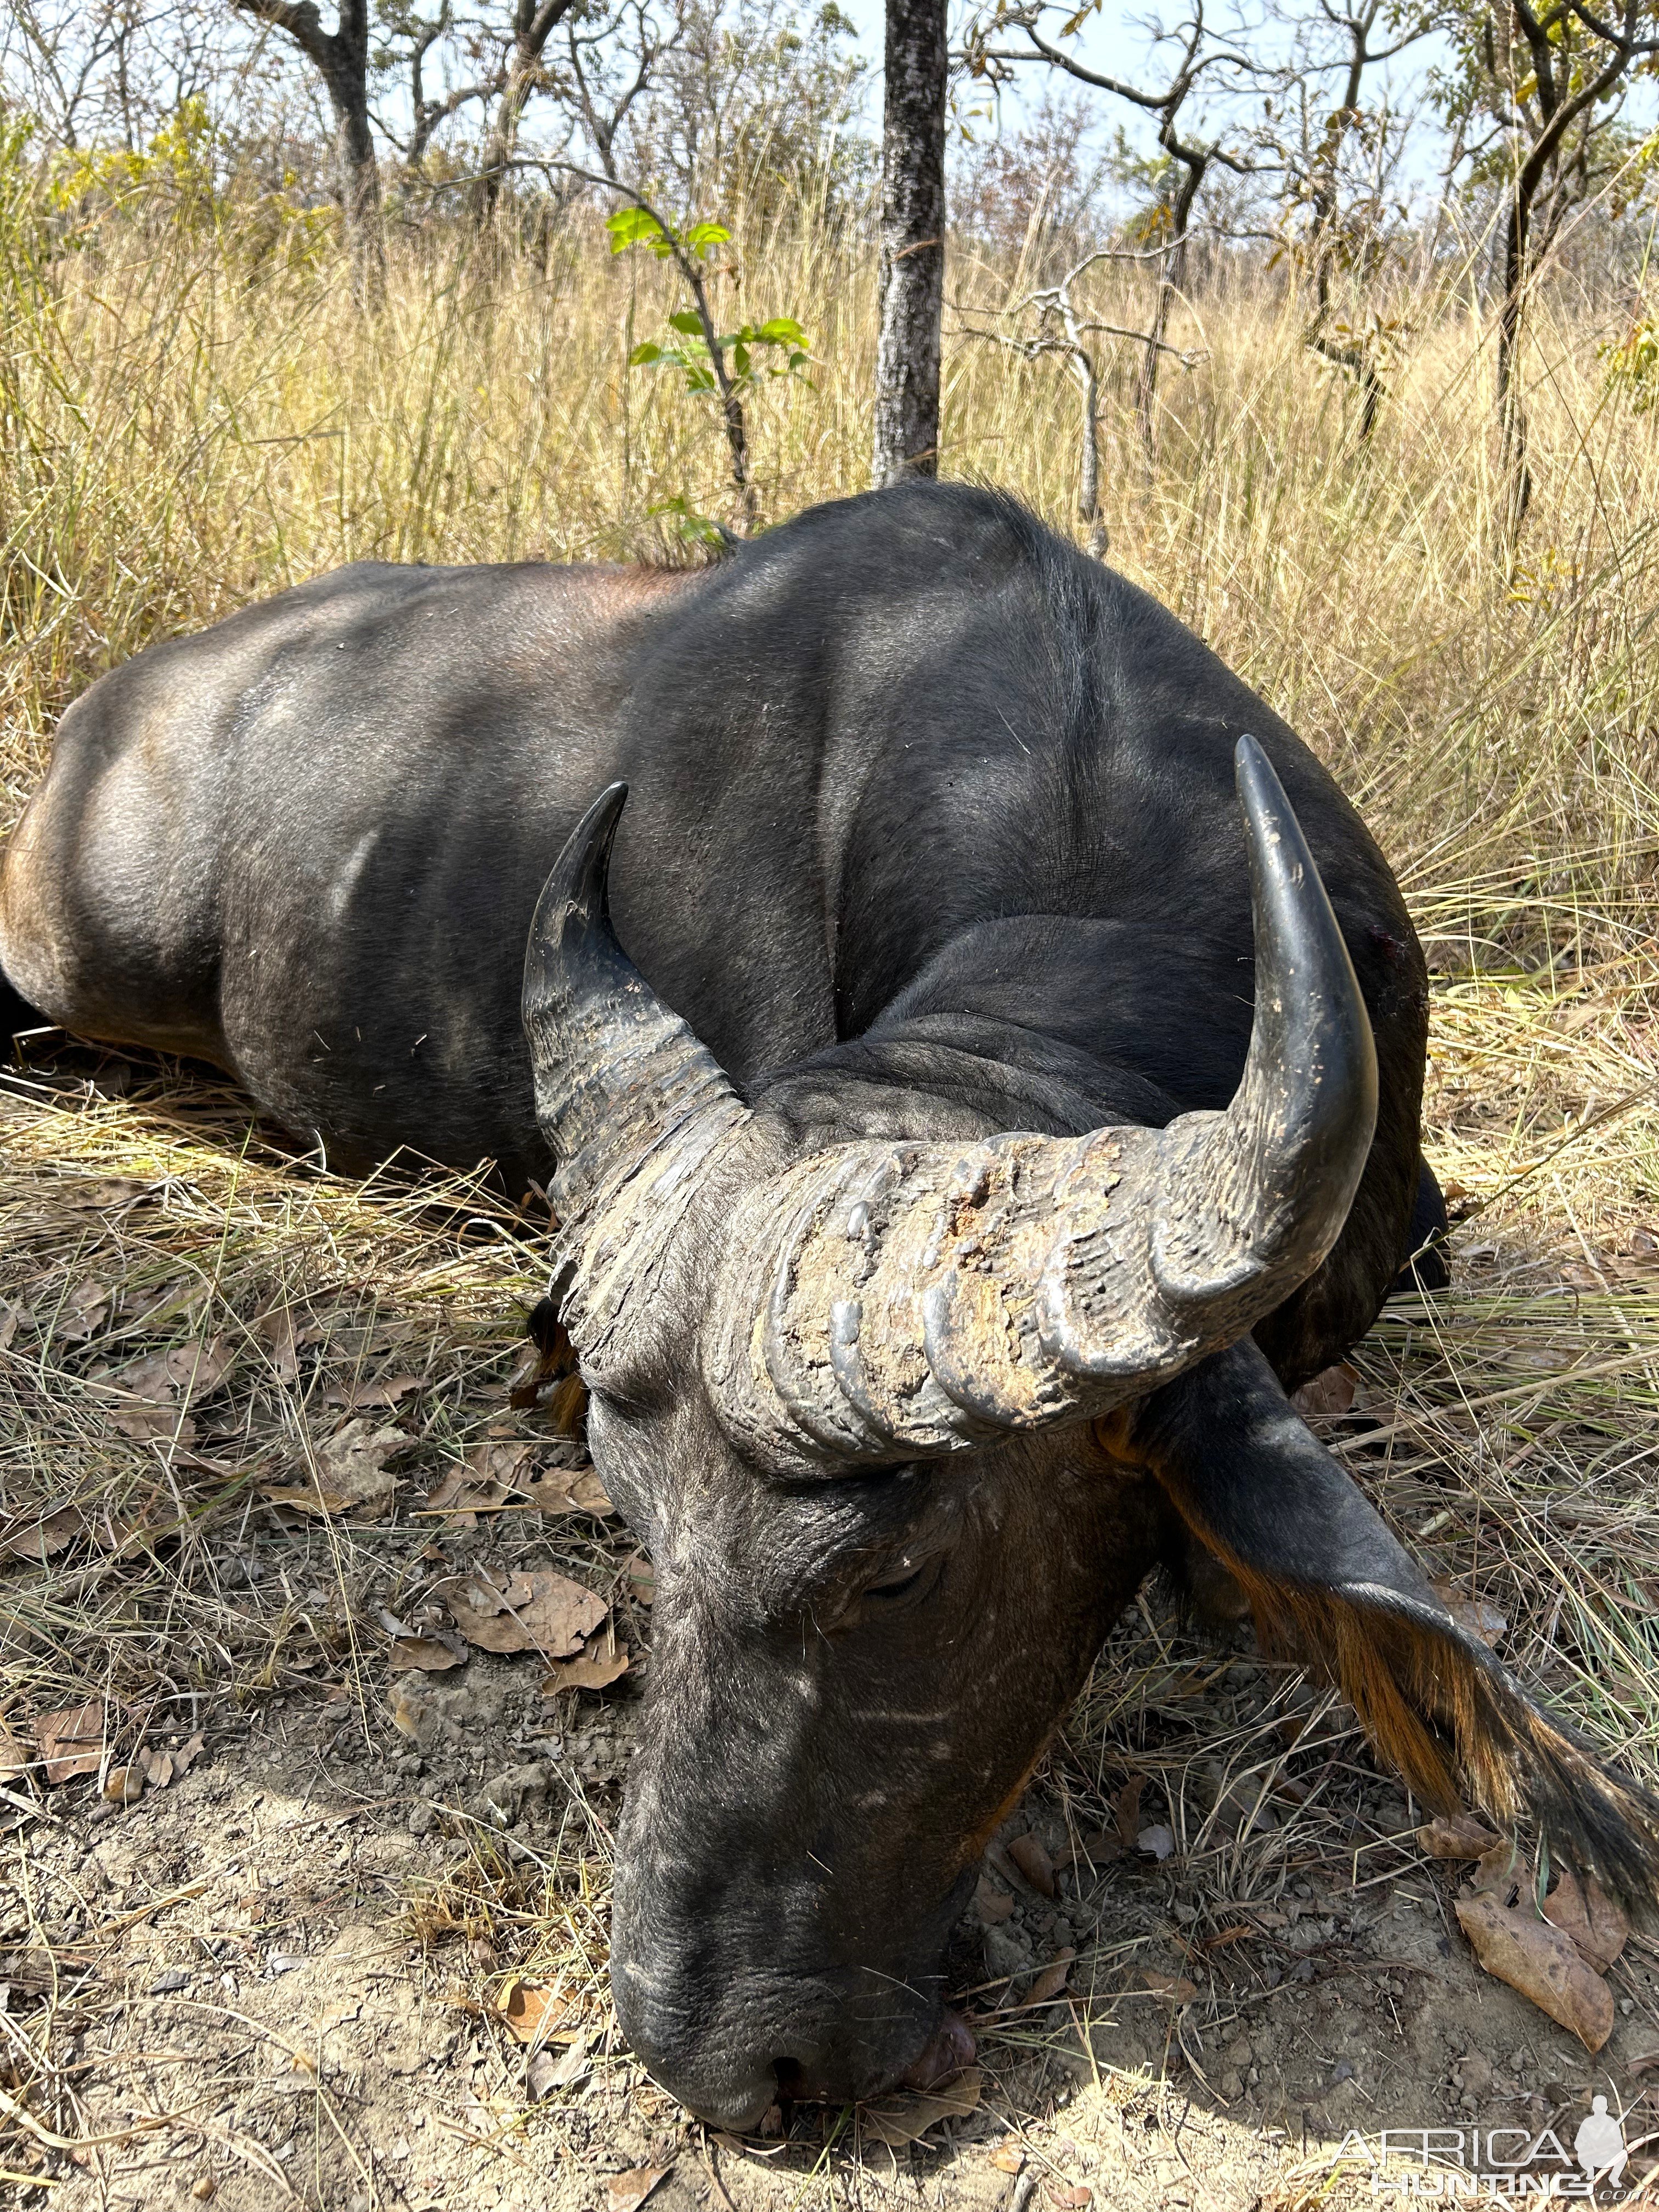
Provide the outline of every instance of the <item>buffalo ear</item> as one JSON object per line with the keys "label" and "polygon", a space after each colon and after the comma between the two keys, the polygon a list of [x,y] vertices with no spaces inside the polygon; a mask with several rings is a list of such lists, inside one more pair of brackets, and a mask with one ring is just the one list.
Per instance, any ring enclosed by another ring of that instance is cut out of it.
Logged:
{"label": "buffalo ear", "polygon": [[1455,1620],[1358,1489],[1299,1420],[1261,1353],[1249,1341],[1207,1359],[1136,1407],[1120,1447],[1150,1468],[1190,1530],[1235,1577],[1249,1596],[1263,1644],[1287,1650],[1341,1688],[1375,1746],[1421,1800],[1443,1813],[1458,1809],[1462,1784],[1503,1824],[1526,1811],[1538,1820],[1557,1857],[1597,1873],[1631,1899],[1659,1904],[1659,1801],[1603,1762],[1568,1723],[1530,1697],[1485,1644]]}

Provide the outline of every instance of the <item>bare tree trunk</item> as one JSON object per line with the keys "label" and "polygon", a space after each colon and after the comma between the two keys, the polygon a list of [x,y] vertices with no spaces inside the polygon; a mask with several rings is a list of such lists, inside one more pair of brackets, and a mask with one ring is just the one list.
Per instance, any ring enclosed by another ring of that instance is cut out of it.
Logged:
{"label": "bare tree trunk", "polygon": [[[354,294],[362,304],[375,309],[385,298],[386,265],[380,179],[369,122],[367,90],[367,34],[365,23],[361,54],[340,68],[338,89],[330,82],[344,230]],[[363,22],[368,10],[360,3],[341,8],[342,26],[350,15]]]}
{"label": "bare tree trunk", "polygon": [[1099,487],[1098,383],[1097,366],[1093,356],[1080,346],[1071,355],[1071,364],[1079,387],[1082,413],[1079,511],[1079,519],[1089,526],[1086,548],[1094,556],[1103,559],[1108,550],[1108,534],[1099,513]]}
{"label": "bare tree trunk", "polygon": [[1505,230],[1504,290],[1498,320],[1497,365],[1501,476],[1504,501],[1505,548],[1513,549],[1529,507],[1532,488],[1528,453],[1527,426],[1522,393],[1519,357],[1524,294],[1528,273],[1532,182],[1523,168],[1513,189]]}
{"label": "bare tree trunk", "polygon": [[483,149],[480,179],[474,205],[480,222],[489,219],[498,204],[508,164],[514,155],[523,110],[540,76],[543,54],[551,33],[570,12],[574,0],[515,0],[513,44],[507,61],[500,98]]}
{"label": "bare tree trunk", "polygon": [[1532,52],[1538,95],[1547,119],[1516,172],[1510,190],[1504,240],[1504,295],[1498,319],[1498,382],[1501,461],[1505,505],[1503,558],[1509,563],[1530,503],[1532,489],[1519,365],[1526,291],[1532,275],[1532,218],[1538,193],[1558,159],[1572,123],[1611,92],[1638,56],[1652,54],[1659,40],[1638,39],[1634,0],[1626,0],[1622,33],[1599,21],[1581,7],[1574,10],[1603,42],[1607,58],[1594,76],[1584,70],[1583,51],[1554,44],[1547,27],[1522,0],[1512,0],[1515,15]]}
{"label": "bare tree trunk", "polygon": [[872,477],[877,485],[892,483],[908,474],[937,475],[939,459],[940,346],[945,249],[945,150],[947,74],[946,9],[943,0],[887,0],[880,263],[881,321],[878,356]]}
{"label": "bare tree trunk", "polygon": [[345,239],[355,295],[364,306],[377,307],[384,295],[386,267],[379,174],[369,122],[368,82],[369,40],[368,0],[338,0],[337,32],[325,34],[315,0],[233,0],[234,5],[285,32],[314,64],[327,92],[334,124],[334,143]]}
{"label": "bare tree trunk", "polygon": [[1165,348],[1170,314],[1184,285],[1189,218],[1209,161],[1203,149],[1183,149],[1170,133],[1164,140],[1170,153],[1183,165],[1184,173],[1171,210],[1172,238],[1162,263],[1152,328],[1148,333],[1137,381],[1136,410],[1148,471],[1155,469],[1158,453],[1156,410],[1159,363]]}

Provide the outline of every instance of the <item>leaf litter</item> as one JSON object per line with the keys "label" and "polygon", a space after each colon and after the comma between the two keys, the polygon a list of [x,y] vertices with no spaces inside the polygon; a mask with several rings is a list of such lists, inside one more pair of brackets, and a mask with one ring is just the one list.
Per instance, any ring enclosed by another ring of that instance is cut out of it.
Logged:
{"label": "leaf litter", "polygon": [[1629,1932],[1629,1920],[1592,1875],[1584,1880],[1564,1867],[1540,1913],[1510,1845],[1499,1844],[1481,1858],[1474,1881],[1455,1901],[1456,1917],[1481,1966],[1576,2034],[1591,2053],[1601,2051],[1612,2033],[1616,2015],[1613,1991],[1603,1976],[1622,1951]]}
{"label": "leaf litter", "polygon": [[610,1611],[605,1601],[583,1585],[553,1571],[536,1570],[500,1571],[481,1568],[439,1587],[439,1592],[458,1630],[475,1648],[505,1654],[536,1650],[550,1660],[575,1654]]}
{"label": "leaf litter", "polygon": [[398,1483],[385,1462],[413,1441],[404,1431],[390,1427],[376,1429],[367,1417],[357,1417],[315,1448],[315,1472],[308,1483],[266,1486],[263,1493],[269,1504],[288,1506],[307,1516],[329,1516],[356,1511],[372,1522],[386,1519],[391,1510]]}

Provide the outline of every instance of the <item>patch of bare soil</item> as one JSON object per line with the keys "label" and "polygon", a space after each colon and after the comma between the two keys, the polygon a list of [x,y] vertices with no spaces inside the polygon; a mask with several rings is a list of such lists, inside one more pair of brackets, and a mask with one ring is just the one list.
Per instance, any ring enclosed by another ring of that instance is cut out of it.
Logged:
{"label": "patch of bare soil", "polygon": [[[615,2039],[601,1979],[606,1836],[628,1760],[630,1697],[566,1694],[550,1713],[535,1659],[482,1656],[374,1704],[294,1694],[207,1721],[204,1748],[181,1776],[125,1805],[100,1795],[95,1776],[60,1788],[12,1833],[17,1886],[1,1973],[13,2043],[51,2042],[52,2099],[35,2083],[24,2132],[58,2212],[211,2201],[234,2212],[269,2206],[627,2208],[629,2192],[660,2171],[653,2202],[749,2211],[822,2194],[968,2208],[1041,2203],[1237,2208],[1369,2197],[1361,2154],[1334,2160],[1344,2139],[1394,2130],[1554,2131],[1565,2151],[1599,2090],[1634,2143],[1651,2128],[1659,2080],[1659,1980],[1654,1948],[1638,1940],[1613,1969],[1619,2022],[1598,2057],[1473,1962],[1452,1910],[1466,1869],[1421,1855],[1404,1798],[1372,1774],[1340,1714],[1244,1650],[1219,1658],[1152,1613],[1102,1662],[1114,1692],[1160,1650],[1176,1679],[1151,1686],[1150,1769],[1115,1784],[1111,1831],[1080,1831],[1079,1777],[1063,1753],[992,1848],[978,1896],[956,1940],[958,1987],[981,2041],[979,2077],[935,2101],[899,2096],[860,2114],[804,2107],[779,2116],[785,2136],[713,2139],[651,2086]],[[1171,1796],[1154,1751],[1186,1717],[1214,1746],[1262,1729],[1299,1731],[1275,1802],[1352,1777],[1343,1846],[1291,1850],[1272,1890],[1218,1896],[1212,1843],[1255,1873],[1281,1822],[1269,1803],[1230,1802],[1222,1761],[1188,1762]]]}

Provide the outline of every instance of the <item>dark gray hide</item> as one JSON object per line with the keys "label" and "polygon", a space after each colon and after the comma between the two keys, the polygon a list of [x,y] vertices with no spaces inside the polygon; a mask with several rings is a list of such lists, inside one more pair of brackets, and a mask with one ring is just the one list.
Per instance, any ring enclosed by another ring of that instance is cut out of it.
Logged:
{"label": "dark gray hide", "polygon": [[[590,1390],[593,1456],[659,1568],[653,1676],[620,1842],[613,1968],[623,2022],[658,2075],[704,2114],[740,2125],[784,2089],[844,2096],[887,2082],[939,2045],[943,1942],[983,1844],[1146,1571],[1202,1543],[1245,1583],[1262,1622],[1334,1671],[1416,1788],[1445,1799],[1462,1771],[1499,1814],[1532,1801],[1565,1850],[1638,1892],[1653,1885],[1653,1808],[1544,1715],[1455,1623],[1283,1396],[1366,1328],[1407,1252],[1416,1194],[1426,998],[1421,957],[1393,878],[1353,811],[1297,738],[1162,608],[987,493],[915,483],[804,515],[708,572],[355,568],[140,657],[74,707],[0,882],[0,963],[23,999],[82,1034],[205,1056],[343,1167],[366,1168],[398,1148],[461,1166],[493,1157],[514,1192],[550,1177],[561,1214],[560,1285]],[[1256,734],[1322,874],[1375,1037],[1375,1137],[1354,1044],[1328,946],[1319,956],[1323,1012],[1274,1048],[1272,994],[1258,1006],[1247,840],[1234,786],[1235,744]],[[533,1079],[520,1009],[522,959],[543,880],[585,808],[618,780],[631,790],[573,851],[522,977],[540,1061]],[[1324,1067],[1345,1068],[1334,1117],[1304,1109]],[[1255,1014],[1261,1083],[1243,1084]],[[605,841],[617,938],[604,926]]]}

